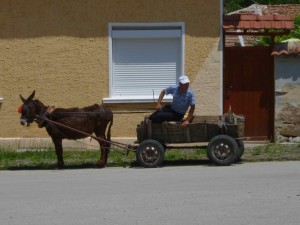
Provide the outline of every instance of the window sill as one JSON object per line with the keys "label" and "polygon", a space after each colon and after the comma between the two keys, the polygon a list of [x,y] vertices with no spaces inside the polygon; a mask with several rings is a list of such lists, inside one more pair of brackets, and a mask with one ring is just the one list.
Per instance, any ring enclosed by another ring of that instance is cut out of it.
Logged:
{"label": "window sill", "polygon": [[[148,96],[141,96],[139,97],[135,96],[133,97],[127,96],[125,97],[117,97],[103,98],[102,102],[105,103],[111,104],[116,103],[150,103],[157,102],[158,96],[153,97],[155,98]],[[172,96],[165,96],[162,102],[172,102]]]}

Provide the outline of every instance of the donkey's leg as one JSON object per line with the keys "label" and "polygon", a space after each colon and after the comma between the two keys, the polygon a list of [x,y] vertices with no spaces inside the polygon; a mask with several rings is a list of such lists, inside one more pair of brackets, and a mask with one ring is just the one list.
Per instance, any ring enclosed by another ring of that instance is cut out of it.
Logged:
{"label": "donkey's leg", "polygon": [[[100,155],[100,159],[98,161],[98,166],[101,168],[105,167],[106,163],[107,163],[108,153],[108,149],[106,147],[105,143],[103,141],[99,141],[100,147],[100,151],[101,151]],[[103,138],[103,136],[100,136],[100,138]]]}
{"label": "donkey's leg", "polygon": [[55,146],[55,149],[57,157],[57,167],[59,168],[63,168],[64,164],[63,155],[62,140],[63,139],[58,139],[52,138],[53,142]]}
{"label": "donkey's leg", "polygon": [[108,154],[108,150],[107,143],[104,141],[102,141],[107,139],[106,138],[105,134],[107,123],[103,122],[102,122],[100,126],[95,129],[95,133],[97,137],[101,139],[101,140],[98,140],[99,146],[100,144],[100,149],[101,153],[100,154],[100,158],[98,162],[98,166],[101,168],[105,167],[105,166],[107,162]]}

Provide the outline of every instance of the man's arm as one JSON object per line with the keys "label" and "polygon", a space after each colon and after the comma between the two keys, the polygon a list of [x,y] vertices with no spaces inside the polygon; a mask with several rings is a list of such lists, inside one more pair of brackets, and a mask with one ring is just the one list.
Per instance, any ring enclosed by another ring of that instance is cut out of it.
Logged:
{"label": "man's arm", "polygon": [[193,116],[195,109],[195,105],[191,105],[188,115],[186,119],[182,124],[183,127],[187,127],[189,123],[189,122],[193,117]]}
{"label": "man's arm", "polygon": [[162,90],[159,96],[158,100],[156,104],[156,109],[159,110],[162,108],[161,105],[162,100],[165,95],[165,90]]}

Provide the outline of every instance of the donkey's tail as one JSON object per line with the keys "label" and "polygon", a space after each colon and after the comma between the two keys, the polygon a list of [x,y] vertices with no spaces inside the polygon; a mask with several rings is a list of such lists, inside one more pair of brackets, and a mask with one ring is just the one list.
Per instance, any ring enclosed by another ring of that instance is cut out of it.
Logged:
{"label": "donkey's tail", "polygon": [[111,138],[111,128],[113,124],[113,114],[110,121],[109,120],[109,125],[106,136],[108,141],[109,141],[108,143],[108,147],[110,151],[111,142],[110,144]]}

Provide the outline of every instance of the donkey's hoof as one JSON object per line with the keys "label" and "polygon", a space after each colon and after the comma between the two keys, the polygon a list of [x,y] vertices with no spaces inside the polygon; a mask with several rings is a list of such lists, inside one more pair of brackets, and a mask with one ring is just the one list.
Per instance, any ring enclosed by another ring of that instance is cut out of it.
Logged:
{"label": "donkey's hoof", "polygon": [[63,169],[64,165],[64,163],[62,162],[58,162],[57,165],[57,169]]}
{"label": "donkey's hoof", "polygon": [[105,166],[105,162],[101,160],[100,159],[97,163],[99,168],[104,168]]}

